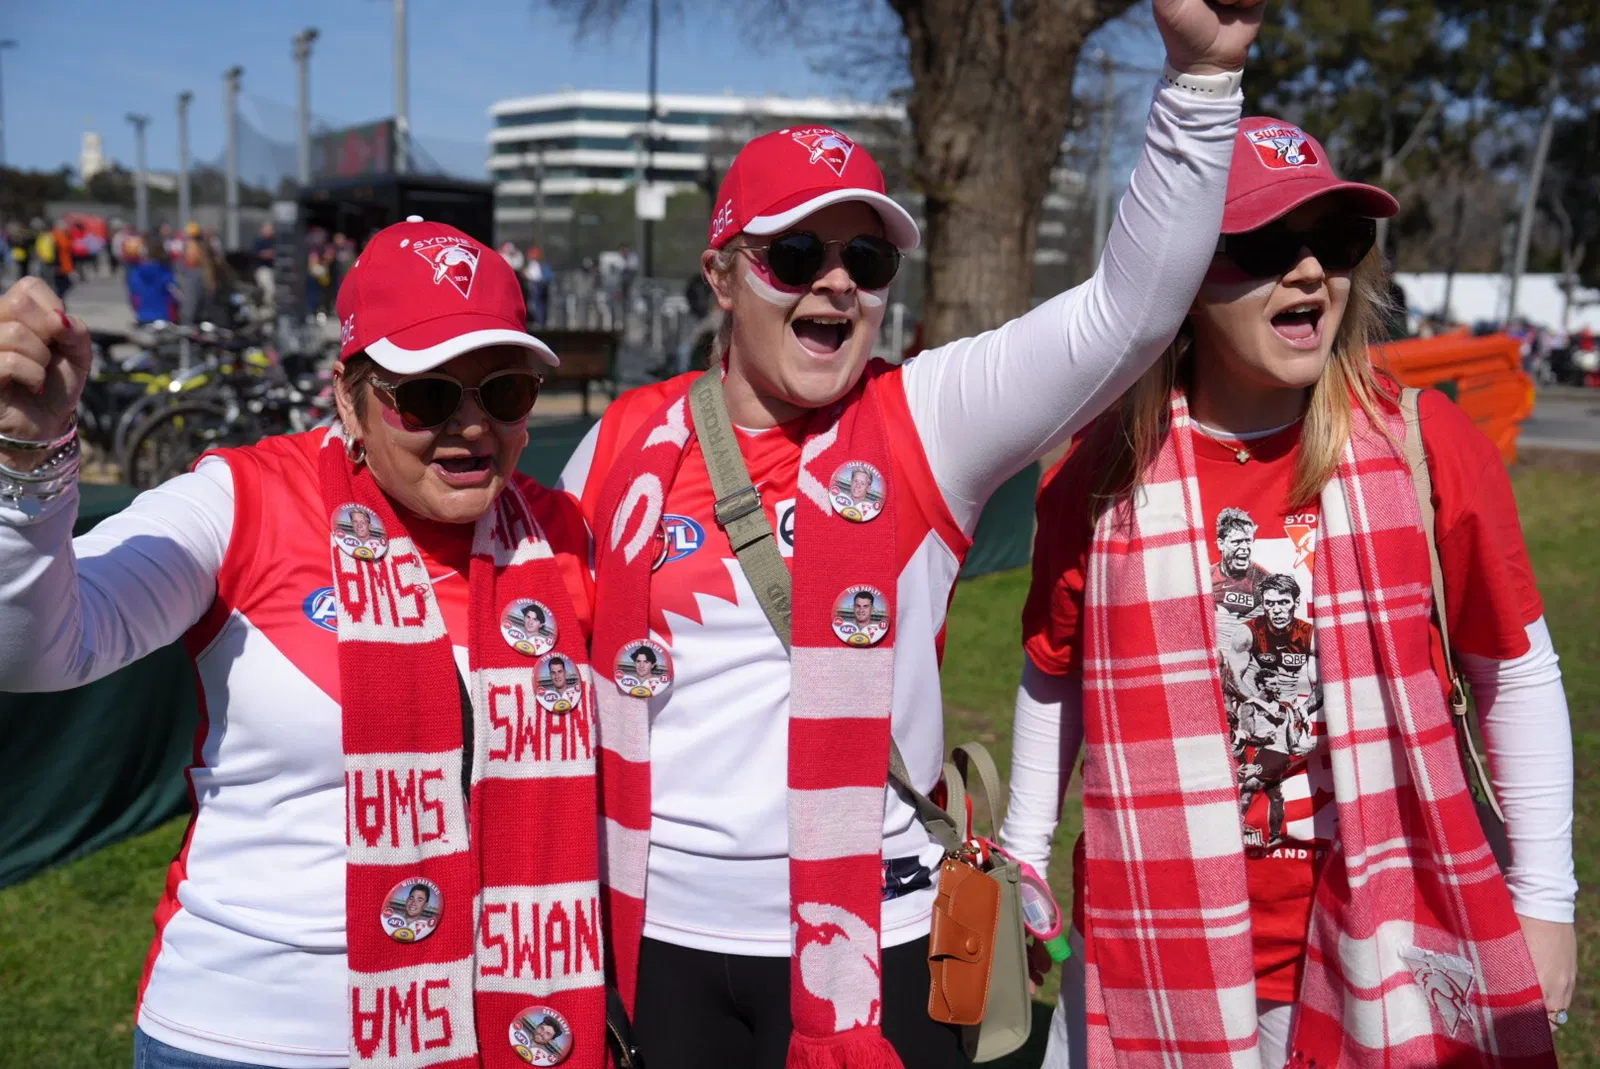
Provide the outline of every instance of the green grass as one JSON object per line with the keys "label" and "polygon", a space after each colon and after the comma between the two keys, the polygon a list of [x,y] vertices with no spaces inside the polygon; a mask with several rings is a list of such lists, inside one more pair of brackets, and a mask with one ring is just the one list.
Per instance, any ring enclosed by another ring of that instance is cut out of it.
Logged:
{"label": "green grass", "polygon": [[[180,821],[0,892],[0,1065],[8,1069],[121,1069],[130,1064],[133,1004],[167,864],[179,846],[183,825]],[[1600,551],[1600,475],[1521,469],[1514,476],[1526,532],[1565,677],[1575,735],[1578,783],[1576,841],[1578,879],[1583,886],[1600,884]],[[986,577],[961,585],[950,614],[944,677],[949,741],[983,740],[1005,770],[1011,749],[1010,716],[1021,658],[1019,610],[1028,585],[1025,571]],[[1600,917],[1579,912],[1580,977],[1590,977],[1590,987],[1580,986],[1560,1046],[1563,1066],[1600,1068],[1600,1030],[1592,1023],[1600,1004]],[[1071,801],[1063,820],[1052,877],[1063,902],[1070,901],[1070,847],[1082,824],[1078,805]],[[1018,1067],[1036,1065],[1055,984],[1053,977],[1041,991],[1034,1041],[1025,1055],[1002,1064]]]}

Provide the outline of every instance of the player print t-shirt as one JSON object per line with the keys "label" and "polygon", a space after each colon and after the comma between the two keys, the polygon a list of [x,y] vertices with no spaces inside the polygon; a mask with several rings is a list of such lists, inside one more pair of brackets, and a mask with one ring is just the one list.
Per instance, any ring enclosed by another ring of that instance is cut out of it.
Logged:
{"label": "player print t-shirt", "polygon": [[[1250,445],[1250,459],[1241,465],[1233,449],[1195,434],[1194,445],[1210,562],[1218,651],[1246,852],[1259,997],[1283,1002],[1295,999],[1315,882],[1337,825],[1318,681],[1312,579],[1321,516],[1317,501],[1302,509],[1288,506],[1300,436],[1299,425]],[[1528,652],[1526,628],[1543,614],[1505,466],[1496,448],[1449,398],[1430,390],[1421,396],[1422,430],[1434,486],[1435,526],[1453,644],[1458,651],[1503,661]],[[1032,664],[1052,676],[1081,675],[1083,593],[1091,531],[1089,508],[1095,470],[1090,457],[1073,452],[1045,479],[1040,491],[1032,584],[1023,613],[1024,647]],[[1075,854],[1075,922],[1082,928],[1082,838]],[[1442,643],[1434,627],[1434,662],[1444,690]]]}

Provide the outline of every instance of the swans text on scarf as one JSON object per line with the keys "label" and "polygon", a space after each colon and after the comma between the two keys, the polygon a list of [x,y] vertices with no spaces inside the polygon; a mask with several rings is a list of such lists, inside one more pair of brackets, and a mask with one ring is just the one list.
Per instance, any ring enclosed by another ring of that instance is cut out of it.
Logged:
{"label": "swans text on scarf", "polygon": [[468,848],[467,818],[460,786],[461,758],[459,751],[439,753],[347,754],[345,775],[348,841],[350,856],[368,864],[407,864],[420,858],[445,856]]}
{"label": "swans text on scarf", "polygon": [[514,778],[590,776],[594,769],[594,745],[588,668],[580,665],[579,672],[583,696],[573,708],[559,712],[538,702],[534,672],[529,668],[480,669],[472,674],[488,718],[488,729],[478,744],[485,775]]}
{"label": "swans text on scarf", "polygon": [[546,994],[601,985],[604,981],[600,904],[593,883],[571,883],[540,886],[502,886],[486,889],[477,927],[477,985],[480,990]]}
{"label": "swans text on scarf", "polygon": [[337,551],[332,554],[334,574],[338,594],[339,630],[354,639],[409,644],[420,644],[436,640],[446,634],[443,619],[428,596],[429,580],[426,566],[409,538],[400,537],[391,539],[387,554],[374,560],[362,560]]}
{"label": "swans text on scarf", "polygon": [[351,975],[350,1000],[353,1043],[362,1065],[389,1069],[440,1064],[474,1053],[471,960],[462,961],[395,970],[385,973]]}

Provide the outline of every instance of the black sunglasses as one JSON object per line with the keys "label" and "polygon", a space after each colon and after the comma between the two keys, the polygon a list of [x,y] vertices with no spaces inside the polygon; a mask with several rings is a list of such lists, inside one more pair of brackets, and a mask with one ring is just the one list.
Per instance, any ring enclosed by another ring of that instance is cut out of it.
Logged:
{"label": "black sunglasses", "polygon": [[1308,250],[1325,269],[1336,271],[1353,270],[1366,256],[1376,244],[1376,221],[1369,218],[1336,217],[1328,219],[1309,229],[1291,229],[1281,220],[1249,232],[1221,236],[1216,251],[1226,256],[1243,271],[1254,278],[1282,277],[1298,263],[1303,249]]}
{"label": "black sunglasses", "polygon": [[514,425],[525,419],[537,401],[543,381],[542,376],[524,369],[507,369],[486,375],[475,387],[467,387],[451,376],[437,372],[425,373],[394,384],[374,376],[371,381],[375,387],[388,395],[393,407],[406,427],[413,430],[432,430],[441,427],[455,415],[468,394],[473,395],[479,407],[492,421]]}
{"label": "black sunglasses", "polygon": [[840,245],[842,262],[848,274],[858,287],[868,290],[880,290],[888,287],[897,274],[901,258],[900,250],[885,239],[870,235],[860,235],[851,239],[824,241],[814,234],[802,231],[786,234],[765,245],[745,245],[740,249],[764,253],[767,264],[778,281],[789,287],[798,288],[810,286],[822,272],[830,246]]}

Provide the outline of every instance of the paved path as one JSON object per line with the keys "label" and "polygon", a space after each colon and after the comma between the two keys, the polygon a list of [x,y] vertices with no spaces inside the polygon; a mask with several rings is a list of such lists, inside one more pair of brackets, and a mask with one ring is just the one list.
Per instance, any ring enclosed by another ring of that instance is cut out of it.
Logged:
{"label": "paved path", "polygon": [[1600,389],[1584,390],[1541,391],[1534,413],[1523,424],[1518,444],[1529,447],[1600,453]]}

